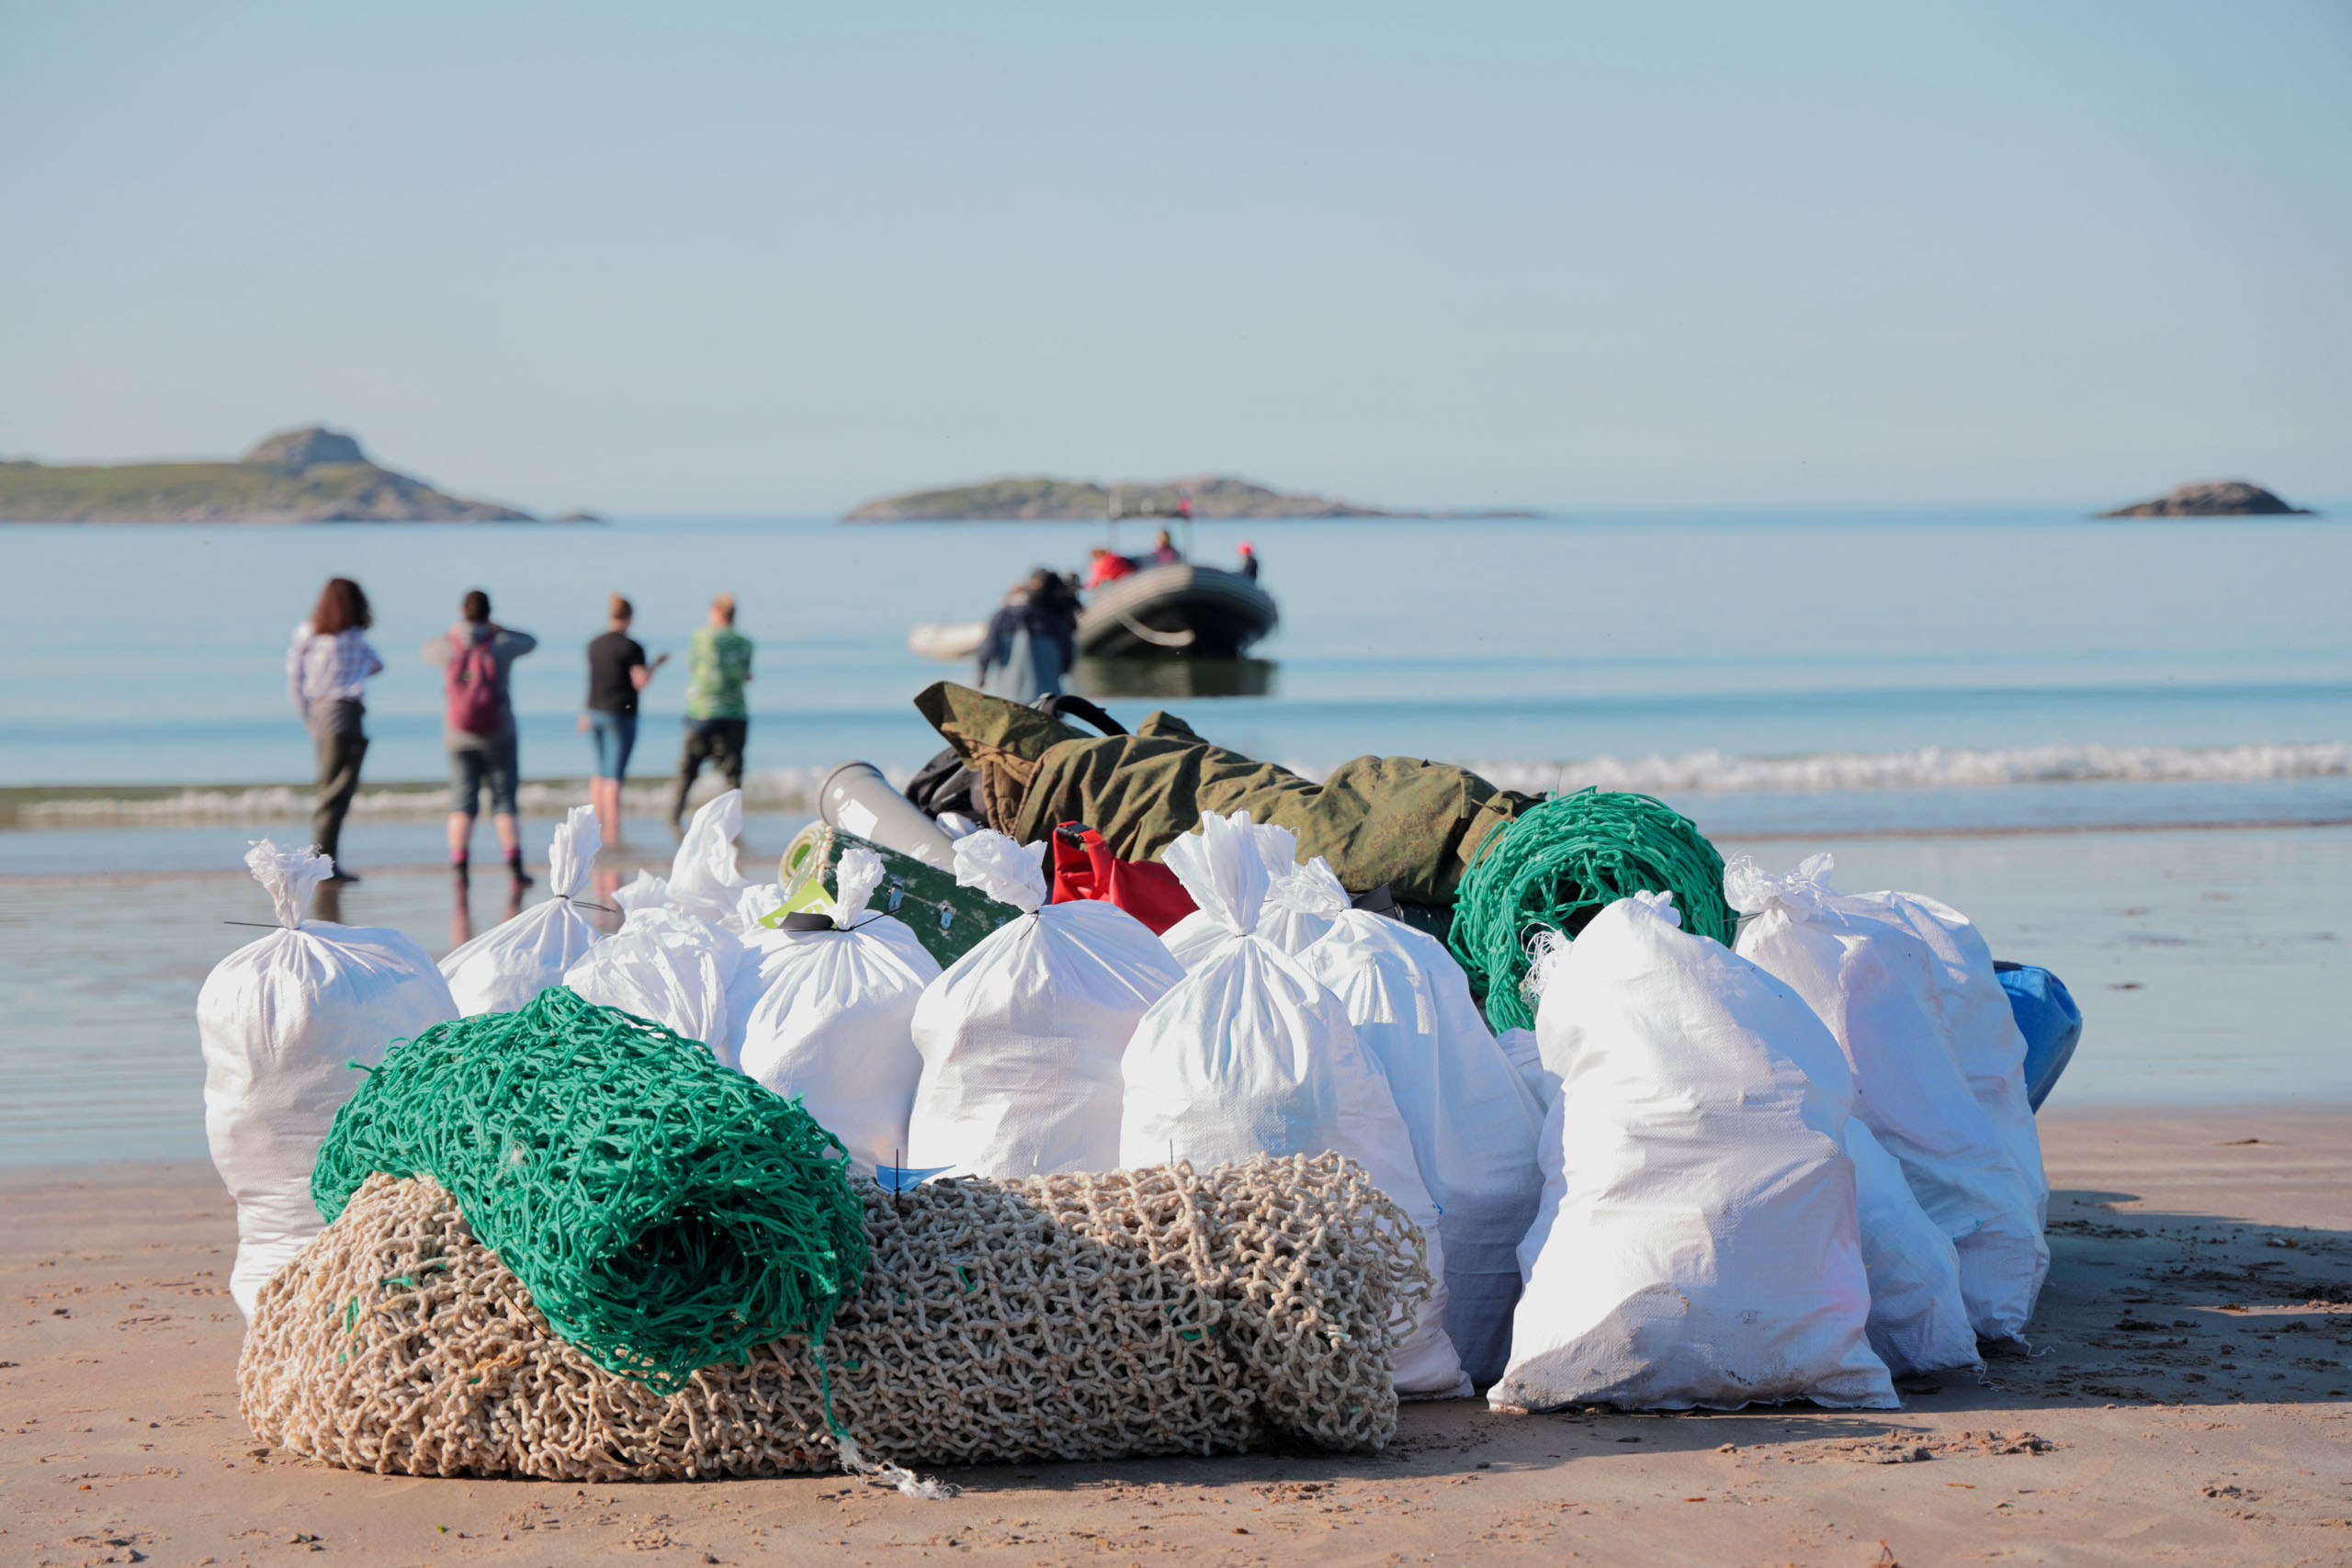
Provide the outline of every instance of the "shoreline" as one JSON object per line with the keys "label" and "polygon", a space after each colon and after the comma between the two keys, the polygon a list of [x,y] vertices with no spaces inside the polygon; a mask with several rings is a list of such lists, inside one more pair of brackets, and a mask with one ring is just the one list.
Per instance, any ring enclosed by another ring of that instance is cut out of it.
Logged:
{"label": "shoreline", "polygon": [[1279,1454],[984,1466],[940,1471],[963,1495],[926,1503],[836,1475],[649,1485],[371,1476],[269,1454],[245,1432],[233,1392],[241,1324],[222,1288],[234,1235],[230,1204],[203,1161],[0,1170],[0,1273],[21,1305],[0,1350],[10,1418],[0,1436],[0,1558],[30,1562],[239,1560],[256,1546],[364,1553],[368,1560],[543,1563],[656,1549],[722,1563],[797,1555],[870,1564],[956,1555],[992,1562],[1119,1562],[1172,1553],[1214,1563],[1491,1562],[1934,1563],[1982,1556],[2133,1565],[2166,1553],[2214,1563],[2337,1559],[2352,1542],[2345,1424],[2352,1415],[2352,1109],[2291,1104],[2225,1111],[2145,1107],[2044,1113],[2054,1260],[2025,1357],[1993,1359],[1985,1374],[1917,1381],[1901,1411],[1861,1413],[1786,1406],[1713,1414],[1498,1416],[1475,1400],[1406,1405],[1397,1440],[1378,1455]]}

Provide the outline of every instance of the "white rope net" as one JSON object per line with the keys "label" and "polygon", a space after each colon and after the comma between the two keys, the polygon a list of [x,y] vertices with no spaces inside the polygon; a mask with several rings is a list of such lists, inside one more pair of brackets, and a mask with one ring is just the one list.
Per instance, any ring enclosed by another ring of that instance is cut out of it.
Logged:
{"label": "white rope net", "polygon": [[[1344,1451],[1381,1448],[1396,1432],[1392,1351],[1430,1287],[1422,1236],[1352,1163],[1329,1155],[1256,1159],[1196,1174],[1186,1166],[1012,1181],[940,1180],[896,1195],[860,1180],[872,1260],[816,1354],[803,1337],[761,1348],[746,1365],[712,1365],[668,1398],[598,1367],[550,1331],[521,1282],[470,1235],[453,1198],[430,1179],[370,1178],[338,1219],[264,1287],[238,1374],[243,1410],[257,1438],[329,1464],[384,1473],[511,1475],[597,1482],[829,1472],[851,1459],[934,1464],[1237,1451],[1279,1440]],[[834,1417],[855,1440],[844,1454],[824,1416],[828,1383]]]}

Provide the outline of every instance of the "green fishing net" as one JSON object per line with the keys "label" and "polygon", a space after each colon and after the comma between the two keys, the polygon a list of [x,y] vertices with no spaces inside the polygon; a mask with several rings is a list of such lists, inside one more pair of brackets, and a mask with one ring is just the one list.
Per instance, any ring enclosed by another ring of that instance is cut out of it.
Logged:
{"label": "green fishing net", "polygon": [[481,1015],[438,1025],[392,1050],[337,1116],[313,1171],[312,1195],[330,1222],[371,1173],[433,1177],[456,1196],[470,1228],[526,1285],[553,1329],[606,1369],[672,1393],[695,1371],[796,1332],[820,1339],[839,1303],[856,1287],[867,1261],[861,1205],[845,1180],[846,1156],[804,1109],[718,1063],[708,1049],[658,1024],[554,987],[515,1013]]}
{"label": "green fishing net", "polygon": [[1528,940],[1541,928],[1574,935],[1590,912],[1638,891],[1672,892],[1685,931],[1731,943],[1736,922],[1723,895],[1723,858],[1690,820],[1647,795],[1587,789],[1546,800],[1492,834],[1457,889],[1449,946],[1464,964],[1495,1029],[1532,1026],[1533,1010],[1520,987],[1530,964]]}

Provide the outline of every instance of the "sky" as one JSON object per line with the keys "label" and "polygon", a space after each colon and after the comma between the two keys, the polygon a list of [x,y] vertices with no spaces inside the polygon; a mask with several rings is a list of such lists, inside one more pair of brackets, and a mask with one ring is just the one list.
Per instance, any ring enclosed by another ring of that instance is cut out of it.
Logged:
{"label": "sky", "polygon": [[2339,1],[1905,4],[718,4],[0,3],[0,455],[60,461],[232,455],[270,430],[318,421],[357,434],[376,458],[457,491],[534,508],[651,516],[827,513],[902,488],[1034,471],[1115,480],[1222,471],[1375,504],[1598,506],[2122,502],[2205,477],[2250,477],[2293,498],[2352,496],[2352,9]]}

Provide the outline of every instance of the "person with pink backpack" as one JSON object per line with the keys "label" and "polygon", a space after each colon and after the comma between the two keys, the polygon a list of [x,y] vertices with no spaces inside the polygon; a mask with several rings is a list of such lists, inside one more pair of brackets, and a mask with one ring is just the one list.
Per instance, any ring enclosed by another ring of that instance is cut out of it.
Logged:
{"label": "person with pink backpack", "polygon": [[469,877],[470,841],[481,793],[488,790],[495,831],[508,868],[518,889],[530,884],[523,867],[517,822],[518,743],[509,688],[513,662],[536,649],[536,637],[492,623],[488,594],[475,589],[464,595],[461,621],[424,646],[424,659],[443,670],[445,694],[445,748],[449,758],[452,795],[447,840],[452,869],[460,879]]}

